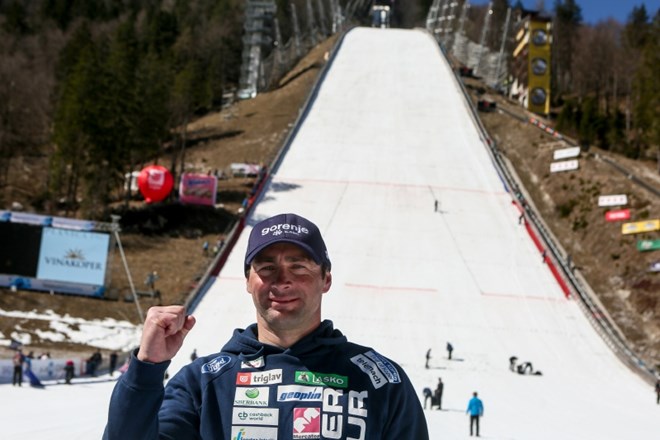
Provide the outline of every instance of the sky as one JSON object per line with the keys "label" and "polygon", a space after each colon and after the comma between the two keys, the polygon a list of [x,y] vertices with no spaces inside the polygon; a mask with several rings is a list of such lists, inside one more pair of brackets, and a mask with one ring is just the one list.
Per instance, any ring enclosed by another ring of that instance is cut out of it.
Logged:
{"label": "sky", "polygon": [[[581,7],[583,20],[585,23],[594,24],[600,21],[606,20],[611,17],[622,23],[625,23],[634,6],[645,5],[648,13],[651,19],[660,6],[660,0],[577,0],[577,4]],[[522,0],[522,4],[527,8],[531,9],[535,9],[540,2],[537,0]],[[546,9],[552,9],[556,0],[545,0],[544,2]],[[471,4],[488,4],[488,0],[471,0]],[[510,3],[515,3],[515,0],[510,0]]]}
{"label": "sky", "polygon": [[[422,30],[356,28],[347,34],[316,93],[301,117],[301,124],[260,197],[225,265],[193,312],[197,321],[168,370],[173,376],[187,363],[194,348],[202,356],[217,352],[235,330],[255,321],[254,305],[245,290],[243,259],[249,230],[257,221],[281,212],[296,212],[314,221],[322,230],[332,263],[332,287],[323,298],[323,317],[331,320],[353,342],[368,346],[401,364],[422,401],[422,388],[434,386],[440,376],[445,384],[442,411],[425,409],[431,439],[468,439],[467,401],[476,390],[486,407],[480,430],[484,438],[503,440],[657,440],[660,425],[653,387],[621,362],[576,301],[566,297],[524,225],[519,224],[519,212],[490,155],[452,71],[432,37]],[[106,421],[109,398],[117,376],[102,375],[96,378],[76,378],[71,386],[59,380],[44,381],[45,388],[0,386],[0,414],[3,438],[66,440],[99,438]],[[107,321],[88,324],[52,314],[41,314],[52,328],[41,336],[66,334],[80,342],[86,339],[107,348],[133,346],[137,330],[126,323]],[[540,375],[521,375],[509,370],[509,357],[531,362]],[[449,361],[444,346],[450,341],[455,349]],[[425,353],[431,348],[430,368],[425,368]]]}

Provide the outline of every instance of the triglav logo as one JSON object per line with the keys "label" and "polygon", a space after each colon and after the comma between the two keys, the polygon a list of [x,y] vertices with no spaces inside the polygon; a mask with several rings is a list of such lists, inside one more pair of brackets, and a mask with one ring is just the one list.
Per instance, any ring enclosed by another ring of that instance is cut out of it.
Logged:
{"label": "triglav logo", "polygon": [[236,385],[254,385],[276,383],[282,383],[282,369],[276,369],[260,372],[237,372]]}

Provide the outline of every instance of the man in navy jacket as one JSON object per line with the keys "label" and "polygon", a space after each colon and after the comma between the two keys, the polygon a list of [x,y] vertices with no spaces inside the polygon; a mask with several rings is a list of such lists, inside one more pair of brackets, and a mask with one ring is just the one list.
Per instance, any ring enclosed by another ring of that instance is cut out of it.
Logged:
{"label": "man in navy jacket", "polygon": [[332,284],[331,265],[325,244],[317,227],[307,219],[293,214],[280,214],[256,224],[250,234],[245,260],[247,291],[252,295],[258,321],[245,329],[237,329],[221,352],[200,358],[185,367],[163,387],[163,377],[171,360],[181,347],[185,337],[195,324],[195,319],[179,306],[152,307],[147,314],[140,346],[134,353],[128,370],[117,383],[111,399],[108,421],[104,434],[104,439],[253,439],[356,439],[375,440],[428,439],[428,432],[421,404],[408,378],[399,365],[370,348],[351,343],[327,320],[321,321],[321,300]]}

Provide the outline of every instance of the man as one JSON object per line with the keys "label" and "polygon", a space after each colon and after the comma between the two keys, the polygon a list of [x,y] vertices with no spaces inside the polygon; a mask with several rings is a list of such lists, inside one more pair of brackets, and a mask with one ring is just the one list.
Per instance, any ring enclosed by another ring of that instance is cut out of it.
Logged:
{"label": "man", "polygon": [[425,368],[428,369],[429,369],[429,363],[431,356],[431,348],[429,348],[426,353],[426,359]]}
{"label": "man", "polygon": [[467,407],[466,414],[470,414],[470,436],[473,436],[473,426],[477,425],[476,426],[476,436],[479,437],[479,418],[483,415],[484,409],[482,401],[477,397],[478,393],[475,391],[472,398],[470,400]]}
{"label": "man", "polygon": [[244,263],[247,291],[252,297],[258,321],[245,329],[237,329],[220,353],[198,358],[175,375],[164,390],[162,383],[164,372],[195,324],[195,319],[179,306],[152,307],[148,312],[139,349],[134,352],[127,371],[119,380],[112,395],[104,439],[200,438],[212,439],[259,438],[265,440],[303,438],[384,440],[429,438],[423,410],[409,379],[398,365],[370,348],[351,343],[327,320],[321,321],[321,299],[332,285],[331,266],[325,244],[316,225],[296,214],[282,214],[267,219],[255,225],[250,235]]}
{"label": "man", "polygon": [[116,368],[118,357],[118,353],[114,351],[110,353],[109,360],[109,372],[110,376],[113,376],[113,374]]}
{"label": "man", "polygon": [[23,366],[25,359],[21,349],[19,347],[15,353],[12,360],[13,362],[13,372],[12,385],[14,386],[19,385],[17,386],[22,386],[23,371]]}
{"label": "man", "polygon": [[444,385],[441,378],[438,378],[438,383],[435,392],[435,399],[438,406],[438,410],[441,410],[442,404],[442,397]]}
{"label": "man", "polygon": [[448,359],[451,360],[452,358],[453,347],[451,343],[449,342],[447,342],[446,347],[446,349],[448,353]]}

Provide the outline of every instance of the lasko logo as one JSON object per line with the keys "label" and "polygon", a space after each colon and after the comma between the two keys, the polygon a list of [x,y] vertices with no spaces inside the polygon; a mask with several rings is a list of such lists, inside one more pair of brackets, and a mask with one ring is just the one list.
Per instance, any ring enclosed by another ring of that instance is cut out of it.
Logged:
{"label": "lasko logo", "polygon": [[267,407],[269,398],[269,387],[237,387],[235,394],[234,405],[243,406],[248,406]]}
{"label": "lasko logo", "polygon": [[236,382],[237,385],[255,385],[277,383],[282,383],[282,369],[276,369],[260,372],[238,372]]}
{"label": "lasko logo", "polygon": [[372,361],[364,355],[357,355],[350,359],[355,364],[364,372],[368,375],[371,380],[373,385],[377,389],[381,387],[387,383],[387,381],[374,362]]}
{"label": "lasko logo", "polygon": [[277,393],[278,391],[278,401],[321,401],[323,396],[323,388],[319,387],[300,386],[292,385],[286,385],[284,386],[278,386]]}
{"label": "lasko logo", "polygon": [[201,370],[201,374],[215,373],[219,372],[223,367],[230,363],[231,359],[230,356],[224,355],[217,357],[210,361],[202,365]]}
{"label": "lasko logo", "polygon": [[271,226],[267,228],[263,228],[261,232],[262,236],[268,235],[270,232],[274,235],[281,235],[282,233],[309,234],[309,230],[305,227],[297,225],[284,223]]}
{"label": "lasko logo", "polygon": [[277,437],[278,429],[276,428],[248,426],[232,426],[231,437],[232,440],[278,440],[278,435]]}
{"label": "lasko logo", "polygon": [[338,388],[347,388],[348,384],[348,377],[334,374],[330,374],[306,371],[295,371],[295,382],[302,384],[311,385],[328,386]]}
{"label": "lasko logo", "polygon": [[260,368],[264,367],[265,363],[263,357],[258,357],[258,358],[250,360],[246,360],[241,363],[241,368]]}
{"label": "lasko logo", "polygon": [[320,410],[317,408],[294,408],[293,417],[293,439],[319,439],[320,437],[321,426],[320,421]]}
{"label": "lasko logo", "polygon": [[278,424],[279,409],[273,408],[253,409],[255,408],[234,408],[233,411],[232,423],[237,425],[241,424],[252,425],[268,425],[277,426]]}
{"label": "lasko logo", "polygon": [[396,368],[390,361],[378,353],[374,351],[370,351],[364,354],[369,358],[374,361],[380,370],[387,378],[390,383],[400,383],[401,381],[398,370]]}

